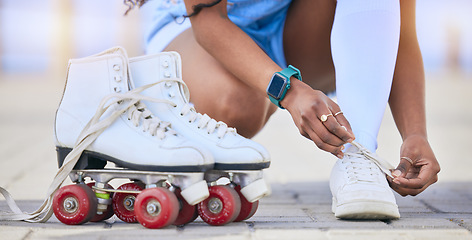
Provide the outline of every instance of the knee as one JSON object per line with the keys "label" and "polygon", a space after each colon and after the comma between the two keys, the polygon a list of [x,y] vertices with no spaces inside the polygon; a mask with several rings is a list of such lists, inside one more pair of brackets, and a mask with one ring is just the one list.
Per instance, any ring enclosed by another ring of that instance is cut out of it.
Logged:
{"label": "knee", "polygon": [[242,101],[241,96],[233,96],[235,97],[228,96],[218,103],[217,112],[218,120],[224,121],[228,126],[236,128],[238,133],[244,137],[251,138],[257,134],[263,127],[267,121],[268,101],[262,97],[253,97],[250,99],[247,98]]}

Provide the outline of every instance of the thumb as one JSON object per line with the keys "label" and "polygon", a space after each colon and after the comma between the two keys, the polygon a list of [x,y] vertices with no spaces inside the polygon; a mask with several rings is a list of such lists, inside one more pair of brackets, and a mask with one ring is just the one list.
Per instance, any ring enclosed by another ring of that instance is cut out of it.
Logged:
{"label": "thumb", "polygon": [[413,165],[413,161],[408,157],[401,157],[400,162],[396,169],[394,170],[393,170],[392,174],[395,178],[399,177],[403,177],[404,178],[412,165]]}

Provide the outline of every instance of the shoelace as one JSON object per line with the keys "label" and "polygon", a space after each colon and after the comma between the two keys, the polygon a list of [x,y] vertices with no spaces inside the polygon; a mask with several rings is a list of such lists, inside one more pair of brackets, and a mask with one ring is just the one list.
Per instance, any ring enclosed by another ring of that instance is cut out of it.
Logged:
{"label": "shoelace", "polygon": [[[228,127],[227,124],[221,121],[217,121],[206,114],[202,114],[197,112],[193,105],[189,103],[189,98],[188,94],[184,94],[185,103],[181,110],[180,116],[188,116],[189,122],[192,123],[198,120],[197,129],[206,129],[208,134],[212,134],[216,131],[218,138],[223,138],[227,133],[231,133],[236,134],[237,132],[235,128]],[[183,88],[185,93],[188,93],[188,88],[186,84],[179,78],[174,78],[172,79],[166,79],[167,82],[178,82],[179,86]],[[171,97],[175,96],[175,93],[170,94]]]}
{"label": "shoelace", "polygon": [[[54,194],[61,186],[72,170],[84,150],[109,126],[122,114],[128,112],[129,119],[138,127],[141,122],[144,130],[163,138],[166,133],[171,134],[175,134],[175,132],[168,128],[168,123],[162,122],[151,114],[140,101],[144,100],[156,102],[164,102],[176,106],[173,102],[151,98],[139,94],[140,92],[161,82],[161,81],[155,83],[143,86],[130,91],[126,93],[121,93],[111,94],[105,97],[100,104],[95,114],[82,131],[71,152],[66,157],[62,166],[57,173],[47,192],[47,197],[39,208],[35,211],[31,213],[24,213],[18,206],[9,192],[0,186],[0,192],[4,197],[9,207],[12,212],[0,212],[0,221],[7,221],[22,220],[28,222],[46,222],[52,215],[52,203]],[[106,111],[112,107],[116,107],[110,115],[103,119],[100,119]]]}
{"label": "shoelace", "polygon": [[366,182],[376,182],[377,177],[379,173],[378,168],[374,163],[370,161],[366,161],[364,155],[358,152],[359,153],[345,153],[345,157],[342,159],[343,163],[350,162],[347,165],[347,169],[348,177],[351,181],[355,182],[359,181]]}
{"label": "shoelace", "polygon": [[226,135],[224,134],[231,132],[236,133],[236,129],[228,127],[224,122],[213,119],[206,114],[197,113],[195,109],[191,104],[187,103],[182,107],[181,112],[181,116],[185,116],[188,115],[189,122],[194,123],[192,122],[198,121],[198,123],[197,128],[202,129],[207,129],[207,133],[210,134],[214,133],[216,129],[218,138],[222,138]]}
{"label": "shoelace", "polygon": [[138,127],[141,123],[143,127],[143,131],[148,132],[153,136],[157,136],[161,139],[164,139],[167,133],[175,135],[177,133],[172,129],[170,127],[171,123],[162,121],[152,114],[152,112],[147,109],[145,105],[138,101],[135,108],[130,109],[128,112],[128,120],[132,121],[135,127]]}
{"label": "shoelace", "polygon": [[351,158],[348,159],[361,159],[361,161],[355,161],[355,162],[359,167],[363,166],[367,167],[367,165],[371,166],[372,165],[368,162],[362,161],[363,156],[364,157],[371,161],[370,162],[375,164],[378,168],[388,176],[392,178],[394,178],[390,170],[394,169],[394,167],[387,161],[379,157],[375,154],[371,152],[360,144],[354,141],[350,143],[358,149],[358,152],[354,153],[347,152],[344,154]]}

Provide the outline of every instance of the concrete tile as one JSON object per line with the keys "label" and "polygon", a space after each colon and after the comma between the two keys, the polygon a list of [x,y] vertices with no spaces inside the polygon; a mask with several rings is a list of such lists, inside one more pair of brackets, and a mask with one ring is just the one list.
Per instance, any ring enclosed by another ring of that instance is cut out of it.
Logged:
{"label": "concrete tile", "polygon": [[255,216],[247,220],[247,221],[257,223],[274,223],[278,222],[283,223],[291,222],[292,223],[310,222],[314,221],[309,217],[307,216],[305,217],[279,217],[275,216],[269,217],[268,216],[264,217],[259,217]]}
{"label": "concrete tile", "polygon": [[28,228],[17,227],[7,226],[0,226],[0,233],[1,239],[10,240],[19,240],[26,239],[29,234],[33,231]]}
{"label": "concrete tile", "polygon": [[322,214],[316,214],[313,216],[317,227],[326,229],[337,228],[342,228],[363,229],[387,229],[390,227],[385,222],[377,220],[344,220],[338,219],[331,213],[324,213]]}
{"label": "concrete tile", "polygon": [[205,235],[211,232],[211,233],[216,235],[227,234],[239,234],[244,232],[249,233],[248,225],[244,222],[235,222],[222,226],[212,226],[207,224],[202,221],[198,221],[186,225],[182,228],[178,229],[181,234],[186,235],[194,235],[203,234]]}
{"label": "concrete tile", "polygon": [[296,229],[292,230],[280,229],[257,229],[253,235],[253,239],[258,240],[271,240],[288,239],[305,240],[303,239],[312,240],[318,240],[327,239],[326,232],[316,229]]}
{"label": "concrete tile", "polygon": [[255,216],[262,217],[260,216],[271,217],[305,217],[308,215],[297,205],[267,205],[269,206],[260,204]]}
{"label": "concrete tile", "polygon": [[472,232],[472,217],[468,217],[470,218],[450,218],[450,220],[462,227]]}
{"label": "concrete tile", "polygon": [[448,219],[440,218],[430,218],[432,217],[424,218],[419,218],[413,217],[411,218],[407,217],[403,217],[398,220],[392,221],[388,225],[396,229],[439,229],[437,228],[443,229],[441,228],[448,229],[460,229],[461,227],[457,224],[453,222]]}
{"label": "concrete tile", "polygon": [[336,219],[333,214],[319,215],[314,219],[310,221],[296,222],[283,222],[279,221],[271,222],[254,222],[254,229],[301,229],[305,228],[324,229],[342,228],[359,229],[389,229],[389,226],[383,222],[379,221],[369,221],[357,220],[349,221]]}
{"label": "concrete tile", "polygon": [[396,201],[399,208],[400,214],[412,212],[415,213],[433,213],[434,211],[428,207],[418,199],[410,196],[408,197],[401,197],[400,195],[396,195]]}
{"label": "concrete tile", "polygon": [[472,238],[472,234],[465,230],[435,230],[437,229],[429,230],[379,230],[375,231],[367,230],[361,230],[338,229],[334,230],[330,230],[326,233],[327,239],[334,240],[343,240],[347,239],[354,240],[377,239],[388,240],[407,239],[424,240],[442,240],[446,239],[463,240],[469,240]]}
{"label": "concrete tile", "polygon": [[472,206],[471,202],[472,202],[467,199],[452,201],[445,199],[443,200],[425,200],[424,203],[431,209],[435,212],[446,213],[472,213]]}

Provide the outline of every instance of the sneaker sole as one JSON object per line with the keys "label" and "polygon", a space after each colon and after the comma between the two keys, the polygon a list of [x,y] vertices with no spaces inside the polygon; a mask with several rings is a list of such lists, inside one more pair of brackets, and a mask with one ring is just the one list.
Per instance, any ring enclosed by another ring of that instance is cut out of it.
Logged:
{"label": "sneaker sole", "polygon": [[336,217],[342,219],[352,219],[375,220],[385,220],[396,219],[400,218],[399,210],[397,205],[395,204],[384,202],[374,202],[370,201],[349,203],[337,206],[336,202],[333,198],[333,211]]}

